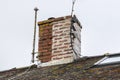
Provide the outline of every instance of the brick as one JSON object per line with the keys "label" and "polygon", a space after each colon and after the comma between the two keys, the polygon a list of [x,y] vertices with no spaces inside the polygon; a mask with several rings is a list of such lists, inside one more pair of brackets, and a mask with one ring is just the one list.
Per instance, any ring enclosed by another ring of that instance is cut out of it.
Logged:
{"label": "brick", "polygon": [[41,57],[50,56],[50,54],[39,54],[37,57],[40,59],[44,59]]}
{"label": "brick", "polygon": [[58,30],[58,27],[57,29],[53,29],[52,32],[54,32]]}
{"label": "brick", "polygon": [[40,59],[42,63],[46,62],[51,61],[51,58],[48,58],[44,59]]}
{"label": "brick", "polygon": [[63,24],[58,24],[54,26],[54,28],[57,27],[61,27],[62,25]]}
{"label": "brick", "polygon": [[64,51],[66,52],[67,51],[71,51],[73,49],[65,49]]}
{"label": "brick", "polygon": [[60,30],[69,29],[69,27],[67,26],[65,27],[61,27]]}
{"label": "brick", "polygon": [[52,50],[57,50],[57,48],[53,48]]}
{"label": "brick", "polygon": [[43,43],[45,44],[40,44],[40,46],[46,47],[48,44],[49,43]]}
{"label": "brick", "polygon": [[41,32],[39,32],[39,36],[42,36],[44,34]]}
{"label": "brick", "polygon": [[53,44],[57,43],[57,41],[54,41]]}
{"label": "brick", "polygon": [[46,26],[42,28],[45,30],[47,29],[48,30],[52,29],[52,26]]}
{"label": "brick", "polygon": [[46,39],[50,40],[49,39],[51,40],[52,36],[50,35],[46,35],[48,36],[41,36],[39,40]]}
{"label": "brick", "polygon": [[48,42],[48,45],[52,45],[52,42]]}
{"label": "brick", "polygon": [[43,31],[43,35],[45,33],[51,32],[47,29]]}
{"label": "brick", "polygon": [[59,49],[64,49],[70,47],[68,46],[64,45],[66,46],[59,47]]}
{"label": "brick", "polygon": [[63,38],[70,38],[70,36],[66,36]]}
{"label": "brick", "polygon": [[58,42],[63,42],[61,43],[66,42],[69,40],[64,39],[66,40],[61,40]]}
{"label": "brick", "polygon": [[46,29],[42,32],[44,33],[48,33],[49,35],[49,32],[52,32],[52,29]]}
{"label": "brick", "polygon": [[52,25],[46,24],[45,24],[39,27],[39,38],[40,36],[39,40],[39,44],[37,45],[39,45],[38,50],[40,53],[40,57],[38,59],[42,61],[40,62],[47,62],[51,60],[52,50]]}
{"label": "brick", "polygon": [[49,39],[40,40],[42,39],[38,40],[42,42],[42,43],[46,43],[50,41],[52,42],[52,39],[48,38]]}
{"label": "brick", "polygon": [[65,43],[63,44],[65,45],[69,45],[71,43],[67,42]]}
{"label": "brick", "polygon": [[70,30],[65,30],[64,32],[70,33]]}
{"label": "brick", "polygon": [[51,35],[47,37],[47,38],[51,40],[53,37]]}
{"label": "brick", "polygon": [[52,37],[53,39],[59,36],[60,35],[53,35]]}
{"label": "brick", "polygon": [[41,56],[43,57],[39,57],[39,59],[45,59],[53,57],[50,55],[46,56],[46,55]]}
{"label": "brick", "polygon": [[58,56],[60,56],[67,55],[65,54],[61,53],[63,54],[58,54]]}
{"label": "brick", "polygon": [[47,50],[42,50],[38,52],[43,53],[48,52],[48,50]]}
{"label": "brick", "polygon": [[64,32],[62,31],[56,31],[55,34],[58,34]]}
{"label": "brick", "polygon": [[66,33],[62,33],[58,36],[63,36],[68,35]]}
{"label": "brick", "polygon": [[55,57],[59,55],[57,55],[52,55],[52,57]]}
{"label": "brick", "polygon": [[41,35],[46,36],[52,35],[52,33],[47,34],[49,33],[45,33]]}
{"label": "brick", "polygon": [[53,51],[53,53],[59,53],[63,51],[61,50],[56,50],[58,51]]}
{"label": "brick", "polygon": [[40,50],[39,48],[39,52],[42,53],[48,53],[49,51],[44,49]]}
{"label": "brick", "polygon": [[64,52],[64,54],[73,54],[73,52],[71,51],[69,52]]}
{"label": "brick", "polygon": [[[50,23],[46,23],[38,26],[40,26],[40,29],[42,27],[51,26],[51,24]],[[42,24],[44,22],[43,20]]]}
{"label": "brick", "polygon": [[55,44],[54,47],[58,47],[62,45],[63,44]]}
{"label": "brick", "polygon": [[50,46],[46,46],[41,48],[44,50],[51,51],[52,50]]}
{"label": "brick", "polygon": [[41,37],[40,40],[43,41],[47,39],[47,37]]}
{"label": "brick", "polygon": [[59,40],[63,38],[59,37],[57,38],[55,38],[55,40]]}

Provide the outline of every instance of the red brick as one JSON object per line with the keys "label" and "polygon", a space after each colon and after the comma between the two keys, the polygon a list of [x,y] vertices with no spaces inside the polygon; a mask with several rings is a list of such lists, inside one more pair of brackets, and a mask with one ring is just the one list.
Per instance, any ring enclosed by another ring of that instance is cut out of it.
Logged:
{"label": "red brick", "polygon": [[68,35],[66,33],[62,33],[58,36],[63,36]]}
{"label": "red brick", "polygon": [[42,63],[46,62],[51,61],[51,58],[48,58],[44,59],[40,59]]}
{"label": "red brick", "polygon": [[54,39],[56,40],[63,39],[60,37],[56,38]]}
{"label": "red brick", "polygon": [[58,47],[62,45],[63,44],[56,44],[58,45],[54,45],[54,47]]}
{"label": "red brick", "polygon": [[41,58],[42,57],[48,56],[51,56],[51,53],[42,53],[44,54],[40,54],[37,56]]}
{"label": "red brick", "polygon": [[39,38],[40,36],[39,41],[38,47],[39,45],[38,50],[40,53],[40,57],[38,59],[42,61],[40,62],[47,62],[51,60],[52,50],[52,26],[53,25],[45,24],[39,27]]}
{"label": "red brick", "polygon": [[46,36],[52,35],[52,33],[47,34],[49,33],[45,33],[41,35]]}
{"label": "red brick", "polygon": [[48,52],[48,50],[47,50],[42,50],[38,52],[43,53]]}
{"label": "red brick", "polygon": [[63,51],[61,50],[57,50],[57,51],[52,52],[54,53],[59,53]]}
{"label": "red brick", "polygon": [[47,59],[53,57],[51,55],[45,56],[45,55],[41,57],[38,58],[42,60],[44,59]]}
{"label": "red brick", "polygon": [[55,34],[58,34],[64,32],[62,31],[56,31]]}

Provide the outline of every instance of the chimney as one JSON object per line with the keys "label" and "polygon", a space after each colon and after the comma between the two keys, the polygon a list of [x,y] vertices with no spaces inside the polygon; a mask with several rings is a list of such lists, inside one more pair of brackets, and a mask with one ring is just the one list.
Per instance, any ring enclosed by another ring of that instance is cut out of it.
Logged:
{"label": "chimney", "polygon": [[37,57],[38,59],[41,63],[40,67],[41,66],[46,66],[62,64],[70,63],[74,61],[75,60],[80,58],[81,50],[81,28],[82,28],[80,23],[76,17],[75,15],[74,17],[68,16],[64,16],[66,17],[52,18],[54,17],[47,19],[49,20],[46,20],[38,22],[39,28],[39,37],[38,52],[39,52]]}

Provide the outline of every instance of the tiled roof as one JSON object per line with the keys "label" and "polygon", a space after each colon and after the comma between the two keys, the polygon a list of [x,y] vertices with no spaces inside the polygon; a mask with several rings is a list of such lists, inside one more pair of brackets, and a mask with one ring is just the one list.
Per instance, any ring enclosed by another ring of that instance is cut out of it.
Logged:
{"label": "tiled roof", "polygon": [[95,63],[99,60],[103,58],[105,56],[97,56],[95,57],[85,57],[78,60],[72,63],[60,65],[55,66],[51,66],[38,68],[33,68],[35,67],[31,68],[28,72],[24,72],[28,69],[27,68],[19,69],[15,69],[8,71],[0,72],[0,80],[120,80],[120,64],[114,65],[109,65],[98,67],[92,67],[94,63]]}

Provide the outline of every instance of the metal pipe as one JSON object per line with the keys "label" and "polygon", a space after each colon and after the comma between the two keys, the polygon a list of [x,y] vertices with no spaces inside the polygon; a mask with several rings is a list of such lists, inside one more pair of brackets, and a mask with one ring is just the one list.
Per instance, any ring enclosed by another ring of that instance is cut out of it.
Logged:
{"label": "metal pipe", "polygon": [[32,63],[34,63],[34,58],[35,52],[35,48],[36,36],[36,28],[37,16],[37,12],[39,9],[38,8],[34,8],[35,13],[35,17],[34,26],[34,33],[33,40],[33,44],[32,57]]}

